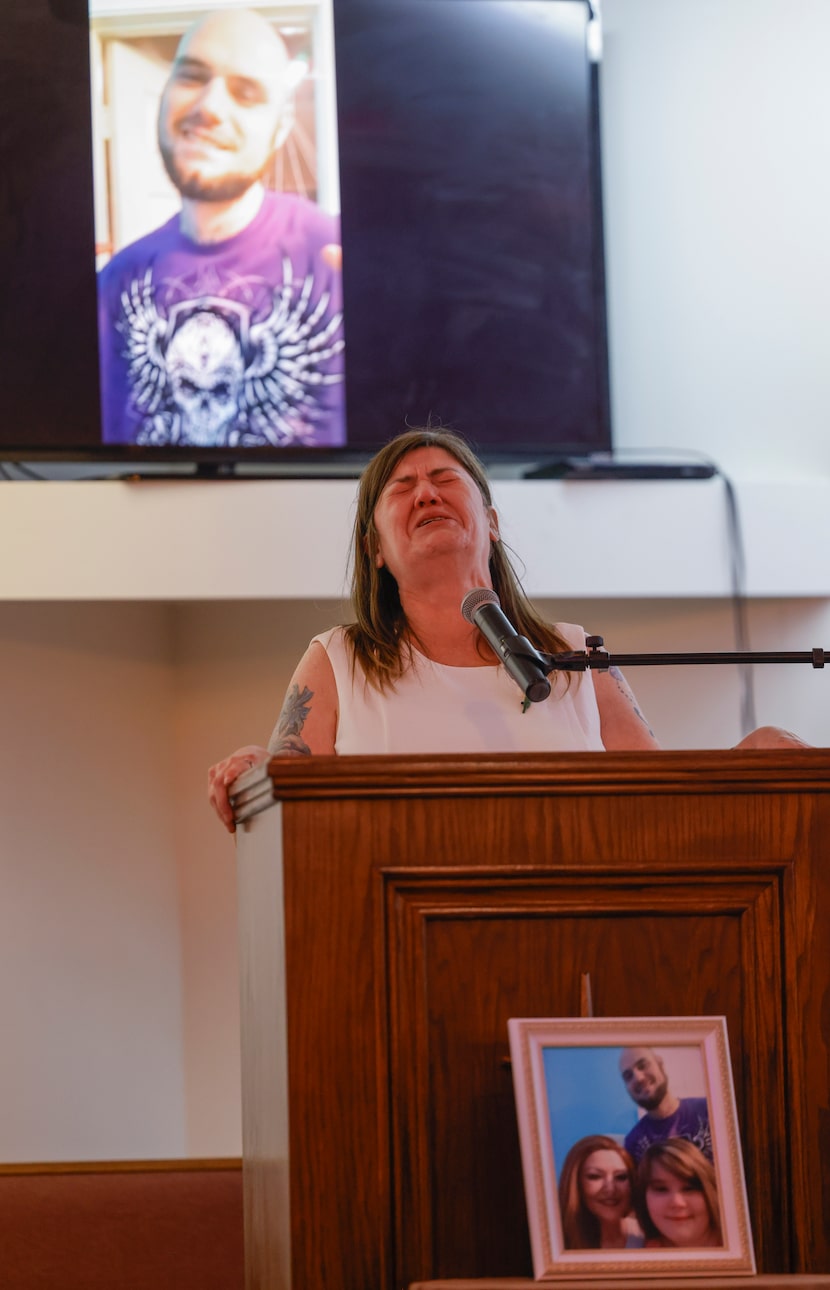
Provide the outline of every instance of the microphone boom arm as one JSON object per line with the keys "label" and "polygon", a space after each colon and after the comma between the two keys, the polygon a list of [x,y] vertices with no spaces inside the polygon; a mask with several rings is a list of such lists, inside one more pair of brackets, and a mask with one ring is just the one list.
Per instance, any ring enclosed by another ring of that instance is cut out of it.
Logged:
{"label": "microphone boom arm", "polygon": [[571,651],[554,654],[538,653],[549,671],[583,671],[591,669],[605,671],[613,667],[682,665],[790,663],[810,664],[815,669],[823,669],[830,658],[830,652],[817,648],[810,651],[737,651],[692,653],[608,654],[601,636],[588,636],[586,640],[587,649],[583,651]]}

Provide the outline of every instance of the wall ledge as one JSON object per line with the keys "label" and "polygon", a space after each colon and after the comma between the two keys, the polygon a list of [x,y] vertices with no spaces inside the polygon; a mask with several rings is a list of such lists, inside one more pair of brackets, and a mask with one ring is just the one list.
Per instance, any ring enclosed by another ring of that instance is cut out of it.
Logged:
{"label": "wall ledge", "polygon": [[[344,594],[356,485],[354,480],[108,481],[0,482],[0,539],[7,556],[0,571],[0,600],[112,600],[167,601],[341,598]],[[493,490],[506,541],[516,555],[526,588],[533,597],[720,598],[732,595],[726,492],[719,479],[686,481],[494,481]],[[826,550],[830,504],[830,478],[781,480],[750,478],[736,481],[746,557],[746,594],[751,597],[824,597],[830,595],[830,565]]]}

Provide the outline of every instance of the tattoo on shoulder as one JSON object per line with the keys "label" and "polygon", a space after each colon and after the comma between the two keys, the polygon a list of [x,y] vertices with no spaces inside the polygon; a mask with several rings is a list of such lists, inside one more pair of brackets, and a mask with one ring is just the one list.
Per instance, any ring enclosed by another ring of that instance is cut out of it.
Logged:
{"label": "tattoo on shoulder", "polygon": [[300,692],[298,685],[294,683],[289,689],[284,702],[271,743],[271,751],[276,754],[287,752],[311,756],[311,750],[301,736],[302,730],[310,711],[310,702],[314,694],[306,687]]}
{"label": "tattoo on shoulder", "polygon": [[640,709],[634,694],[622,673],[617,666],[612,665],[608,670],[609,676],[612,677],[619,691],[629,704],[635,714],[653,737],[654,733],[644,715]]}

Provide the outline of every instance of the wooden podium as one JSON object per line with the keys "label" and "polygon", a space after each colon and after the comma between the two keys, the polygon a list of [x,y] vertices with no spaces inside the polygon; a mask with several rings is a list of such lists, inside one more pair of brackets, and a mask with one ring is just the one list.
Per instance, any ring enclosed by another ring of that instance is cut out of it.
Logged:
{"label": "wooden podium", "polygon": [[756,1252],[760,1273],[825,1273],[830,1265],[830,751],[781,753],[758,752],[276,759],[238,782],[247,1287],[255,1290],[391,1290],[440,1278],[519,1278],[532,1276],[507,1036],[509,1016],[579,1016],[581,973],[590,972],[596,1016],[726,1015]]}

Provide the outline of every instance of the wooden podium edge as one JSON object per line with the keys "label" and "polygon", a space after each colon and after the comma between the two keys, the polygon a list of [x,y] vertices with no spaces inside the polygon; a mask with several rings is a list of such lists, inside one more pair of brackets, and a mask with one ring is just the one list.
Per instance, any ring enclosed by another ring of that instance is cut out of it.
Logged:
{"label": "wooden podium edge", "polygon": [[611,795],[624,791],[651,794],[756,791],[760,778],[767,789],[804,793],[827,791],[830,780],[830,749],[797,749],[785,751],[684,751],[615,753],[423,755],[276,757],[238,777],[231,797],[237,823],[242,823],[278,800],[288,801],[315,798],[369,798],[391,795],[403,797],[489,796],[496,790],[507,796],[568,795],[573,793]]}

